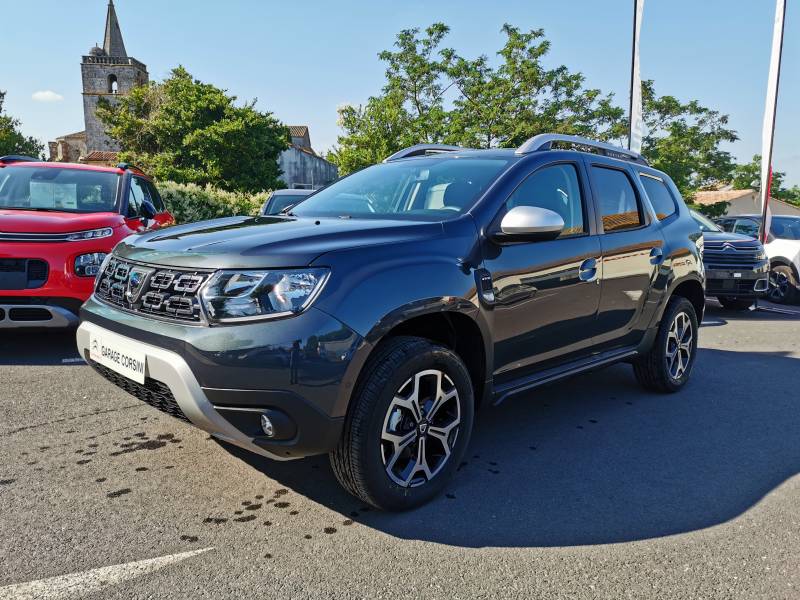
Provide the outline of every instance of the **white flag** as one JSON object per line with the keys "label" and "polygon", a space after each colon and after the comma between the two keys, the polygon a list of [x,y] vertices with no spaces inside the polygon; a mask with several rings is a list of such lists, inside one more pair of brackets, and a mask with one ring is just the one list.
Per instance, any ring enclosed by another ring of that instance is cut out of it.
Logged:
{"label": "white flag", "polygon": [[761,234],[762,242],[766,242],[771,223],[771,212],[769,208],[772,174],[772,155],[779,82],[784,28],[785,0],[776,0],[776,7],[766,100],[762,134],[761,185],[760,189],[763,224]]}
{"label": "white flag", "polygon": [[641,78],[639,60],[639,43],[643,11],[645,0],[635,0],[634,13],[634,24],[631,73],[629,141],[629,149],[637,153],[641,152],[643,132],[642,99]]}

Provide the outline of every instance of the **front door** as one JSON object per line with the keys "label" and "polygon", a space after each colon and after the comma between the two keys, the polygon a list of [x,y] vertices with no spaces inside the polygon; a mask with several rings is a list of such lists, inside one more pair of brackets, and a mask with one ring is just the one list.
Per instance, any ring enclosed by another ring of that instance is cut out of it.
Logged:
{"label": "front door", "polygon": [[565,162],[541,167],[528,176],[509,197],[502,212],[521,205],[541,207],[557,212],[566,223],[562,234],[555,240],[502,245],[488,244],[484,263],[493,280],[494,305],[490,315],[494,332],[494,383],[500,384],[529,375],[548,366],[551,361],[577,358],[590,352],[594,328],[600,297],[600,243],[591,223],[593,214],[583,192],[586,183],[582,164]]}

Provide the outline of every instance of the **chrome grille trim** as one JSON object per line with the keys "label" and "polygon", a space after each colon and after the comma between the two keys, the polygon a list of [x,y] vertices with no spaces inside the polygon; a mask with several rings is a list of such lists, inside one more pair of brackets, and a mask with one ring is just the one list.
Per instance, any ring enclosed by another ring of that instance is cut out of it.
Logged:
{"label": "chrome grille trim", "polygon": [[155,319],[188,324],[202,325],[207,323],[199,298],[199,291],[211,275],[213,271],[206,271],[168,267],[153,265],[112,257],[104,270],[97,278],[94,297],[100,301],[126,311]]}

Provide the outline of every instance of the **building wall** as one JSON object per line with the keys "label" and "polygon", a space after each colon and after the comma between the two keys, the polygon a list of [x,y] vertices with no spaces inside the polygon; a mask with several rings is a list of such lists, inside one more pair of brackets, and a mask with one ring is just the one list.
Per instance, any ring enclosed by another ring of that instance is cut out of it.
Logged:
{"label": "building wall", "polygon": [[[134,59],[126,57],[124,58],[84,56],[81,66],[83,89],[83,98],[86,138],[86,146],[89,152],[97,150],[106,151],[119,151],[119,145],[105,134],[104,127],[97,117],[96,112],[98,102],[100,98],[105,98],[112,104],[117,101],[117,96],[129,93],[135,86],[147,84],[149,78],[145,66]],[[117,94],[111,93],[109,76],[116,76],[117,88]]]}
{"label": "building wall", "polygon": [[[726,212],[726,216],[735,216],[745,214],[761,214],[761,208],[760,199],[757,195],[753,194],[732,201]],[[773,198],[770,201],[769,205],[773,215],[781,215],[800,216],[800,207],[789,204]]]}
{"label": "building wall", "polygon": [[279,166],[283,172],[281,178],[290,189],[304,188],[309,189],[317,189],[326,185],[338,177],[338,170],[336,166],[322,158],[305,152],[294,147],[290,147],[279,155],[278,162]]}

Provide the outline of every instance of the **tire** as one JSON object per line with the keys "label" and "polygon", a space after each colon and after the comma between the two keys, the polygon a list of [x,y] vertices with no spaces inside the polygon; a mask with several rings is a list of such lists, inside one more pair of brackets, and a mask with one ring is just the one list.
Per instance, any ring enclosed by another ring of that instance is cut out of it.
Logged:
{"label": "tire", "polygon": [[796,302],[798,295],[798,282],[791,267],[784,265],[776,265],[771,270],[769,276],[769,288],[767,294],[767,300],[780,304],[790,304]]}
{"label": "tire", "polygon": [[[438,495],[449,481],[465,454],[474,421],[474,393],[469,373],[460,358],[452,351],[422,338],[403,336],[386,340],[375,351],[365,366],[353,396],[340,442],[330,455],[333,471],[344,488],[364,502],[382,510],[401,511],[422,505]],[[413,400],[415,393],[424,399],[421,405]],[[434,401],[436,397],[447,398],[436,407]],[[425,461],[419,461],[421,445]]]}
{"label": "tire", "polygon": [[749,309],[754,304],[754,300],[729,297],[717,297],[718,300],[725,309],[736,311],[743,311]]}
{"label": "tire", "polygon": [[[649,351],[633,362],[634,374],[642,386],[649,390],[665,393],[672,393],[681,389],[688,382],[695,360],[697,351],[698,323],[694,305],[685,298],[676,296],[671,298],[662,317],[655,340]],[[691,339],[687,340],[686,332],[681,333],[681,323],[689,325]],[[675,347],[675,336],[684,340],[679,347]],[[677,368],[679,365],[676,360],[683,364],[682,370]]]}

